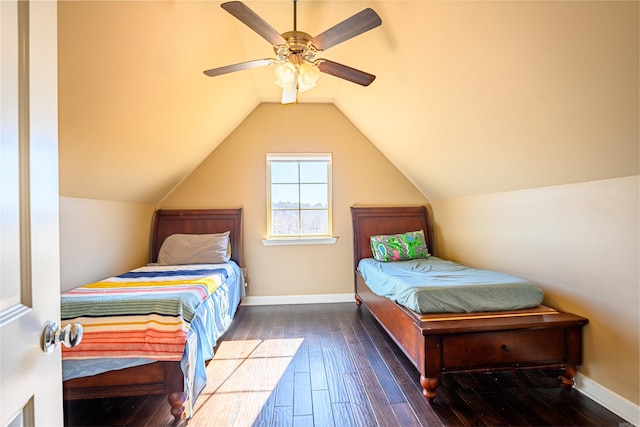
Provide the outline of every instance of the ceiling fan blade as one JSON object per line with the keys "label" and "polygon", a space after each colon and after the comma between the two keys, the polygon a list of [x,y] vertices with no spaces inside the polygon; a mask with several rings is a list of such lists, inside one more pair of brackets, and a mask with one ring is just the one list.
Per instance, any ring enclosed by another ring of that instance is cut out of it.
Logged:
{"label": "ceiling fan blade", "polygon": [[324,73],[359,84],[363,86],[367,86],[375,80],[376,76],[329,60],[322,59],[317,61],[319,70]]}
{"label": "ceiling fan blade", "polygon": [[286,41],[278,32],[246,5],[239,1],[233,1],[229,2],[223,3],[220,6],[224,9],[253,30],[273,45],[281,45],[286,43]]}
{"label": "ceiling fan blade", "polygon": [[244,62],[226,66],[205,70],[204,73],[206,75],[212,77],[233,72],[265,66],[271,65],[277,62],[275,59],[261,59]]}
{"label": "ceiling fan blade", "polygon": [[282,104],[297,103],[297,95],[298,91],[294,84],[293,88],[287,89],[283,88],[281,102]]}
{"label": "ceiling fan blade", "polygon": [[313,38],[311,41],[317,50],[326,50],[336,45],[381,25],[382,21],[378,14],[369,7],[359,12],[334,26]]}

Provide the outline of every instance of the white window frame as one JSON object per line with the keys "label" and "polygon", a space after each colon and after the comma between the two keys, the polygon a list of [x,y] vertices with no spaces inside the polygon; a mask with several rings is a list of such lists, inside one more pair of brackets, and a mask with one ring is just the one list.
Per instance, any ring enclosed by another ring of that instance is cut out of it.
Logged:
{"label": "white window frame", "polygon": [[[332,153],[267,153],[266,158],[266,175],[267,189],[266,193],[267,223],[267,236],[263,241],[263,245],[280,245],[303,244],[334,244],[338,238],[332,236]],[[327,226],[328,233],[325,235],[295,235],[289,236],[273,235],[272,222],[272,204],[271,193],[272,189],[271,174],[271,162],[275,161],[290,161],[294,162],[315,161],[327,161]]]}

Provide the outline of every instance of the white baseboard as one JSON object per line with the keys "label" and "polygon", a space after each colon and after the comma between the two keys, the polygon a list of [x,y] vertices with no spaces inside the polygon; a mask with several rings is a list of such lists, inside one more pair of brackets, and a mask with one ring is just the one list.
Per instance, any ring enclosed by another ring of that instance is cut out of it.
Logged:
{"label": "white baseboard", "polygon": [[[627,421],[631,424],[636,426],[640,426],[640,406],[615,393],[584,375],[578,373],[576,377],[575,389],[596,402]],[[277,305],[300,304],[332,303],[355,302],[353,293],[345,294],[296,295],[278,296],[247,296],[242,298],[242,305],[250,306],[255,305]]]}
{"label": "white baseboard", "polygon": [[636,426],[640,425],[640,406],[632,402],[617,394],[582,374],[578,373],[576,379],[575,389],[617,415],[623,418],[631,424]]}
{"label": "white baseboard", "polygon": [[249,296],[243,297],[241,305],[278,305],[301,304],[332,303],[353,302],[355,305],[355,300],[354,293],[349,293],[345,294],[329,294],[307,295],[266,296]]}

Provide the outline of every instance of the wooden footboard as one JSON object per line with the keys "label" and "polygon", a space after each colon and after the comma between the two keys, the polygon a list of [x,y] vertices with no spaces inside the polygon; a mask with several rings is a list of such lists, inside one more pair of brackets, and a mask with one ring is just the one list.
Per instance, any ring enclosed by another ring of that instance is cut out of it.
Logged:
{"label": "wooden footboard", "polygon": [[185,408],[184,378],[179,362],[154,362],[154,363],[107,372],[89,377],[85,377],[68,380],[63,383],[64,398],[68,400],[93,399],[100,398],[158,394],[168,394],[168,401],[171,407],[171,414],[177,419],[181,418]]}
{"label": "wooden footboard", "polygon": [[582,361],[582,328],[589,320],[573,314],[560,312],[542,305],[533,309],[504,312],[432,314],[423,315],[416,313],[372,292],[360,275],[356,273],[356,301],[359,306],[362,302],[410,360],[419,372],[423,394],[429,402],[434,400],[441,375],[454,372],[479,372],[528,368],[565,368],[560,383],[565,388],[573,387],[576,368]]}

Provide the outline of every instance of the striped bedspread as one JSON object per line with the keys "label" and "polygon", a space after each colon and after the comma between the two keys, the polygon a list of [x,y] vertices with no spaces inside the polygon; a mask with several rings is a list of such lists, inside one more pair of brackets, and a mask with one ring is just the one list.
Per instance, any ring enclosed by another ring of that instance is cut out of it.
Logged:
{"label": "striped bedspread", "polygon": [[218,286],[224,282],[232,271],[230,266],[222,264],[211,265],[149,266],[139,268],[120,275],[74,289],[61,295],[61,309],[62,325],[76,321],[83,325],[84,332],[81,344],[72,348],[63,347],[63,360],[74,360],[101,358],[127,358],[138,357],[168,361],[181,361],[191,322],[200,306]]}

